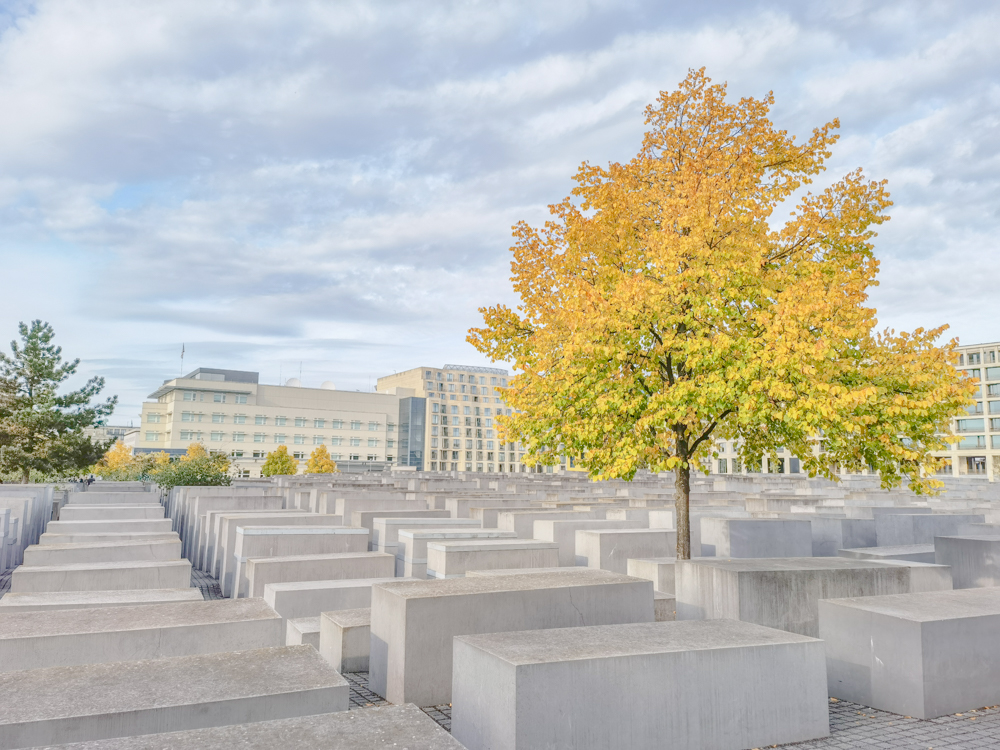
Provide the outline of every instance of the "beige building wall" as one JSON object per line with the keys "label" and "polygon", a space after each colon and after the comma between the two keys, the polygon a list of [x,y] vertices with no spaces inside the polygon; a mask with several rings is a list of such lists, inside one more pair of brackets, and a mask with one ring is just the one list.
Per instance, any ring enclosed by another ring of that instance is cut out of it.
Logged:
{"label": "beige building wall", "polygon": [[291,385],[259,385],[257,373],[200,368],[184,377],[165,381],[142,406],[141,423],[135,444],[137,449],[183,452],[193,443],[199,442],[212,452],[222,452],[229,456],[242,476],[258,477],[266,454],[285,444],[289,453],[300,460],[300,473],[305,467],[305,461],[318,445],[325,445],[335,462],[395,463],[398,441],[396,428],[399,412],[399,397],[384,393],[368,393]]}

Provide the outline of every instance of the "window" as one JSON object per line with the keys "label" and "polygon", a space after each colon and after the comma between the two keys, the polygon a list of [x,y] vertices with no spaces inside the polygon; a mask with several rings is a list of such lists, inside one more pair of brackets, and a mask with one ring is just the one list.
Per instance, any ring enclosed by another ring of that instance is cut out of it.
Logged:
{"label": "window", "polygon": [[293,438],[293,443],[299,445],[305,444],[305,435],[295,435]]}
{"label": "window", "polygon": [[233,432],[233,442],[245,442],[246,433],[242,432]]}
{"label": "window", "polygon": [[194,392],[189,392],[187,391],[183,393],[183,401],[197,401],[197,394]]}
{"label": "window", "polygon": [[194,413],[187,411],[182,412],[181,419],[182,422],[191,422],[195,421],[195,417]]}
{"label": "window", "polygon": [[241,458],[245,455],[243,450],[235,450],[235,449],[230,452],[231,457],[236,458]]}
{"label": "window", "polygon": [[388,439],[386,442],[386,447],[389,449],[393,449],[395,446],[395,441],[392,439]]}
{"label": "window", "polygon": [[236,414],[233,418],[234,424],[245,424],[247,418],[245,414]]}
{"label": "window", "polygon": [[986,369],[986,380],[991,381],[1000,381],[1000,367],[990,367]]}
{"label": "window", "polygon": [[432,372],[430,371],[425,371],[425,377],[426,379],[430,379],[432,376]]}
{"label": "window", "polygon": [[471,414],[471,410],[470,407],[466,406],[467,407],[463,407],[463,414],[467,415]]}
{"label": "window", "polygon": [[280,444],[284,444],[286,441],[286,434],[275,434],[274,438],[274,442]]}
{"label": "window", "polygon": [[145,434],[145,440],[148,442],[158,442],[160,438],[160,433],[153,431],[147,431]]}
{"label": "window", "polygon": [[147,413],[147,423],[160,423],[161,419],[161,415],[158,413]]}
{"label": "window", "polygon": [[338,436],[335,436],[331,438],[331,444],[337,446],[343,445],[343,438]]}
{"label": "window", "polygon": [[957,426],[956,431],[960,433],[980,431],[985,430],[984,419],[959,419],[957,422]]}
{"label": "window", "polygon": [[360,446],[361,443],[360,438],[350,438],[350,445],[355,447]]}
{"label": "window", "polygon": [[439,428],[436,426],[432,426],[431,429],[431,434],[434,435],[438,435],[439,433]]}
{"label": "window", "polygon": [[253,454],[253,458],[257,459],[261,458],[265,458],[266,454],[265,451],[259,450],[254,450],[252,456]]}
{"label": "window", "polygon": [[313,439],[313,444],[316,445],[320,445],[324,444],[325,440],[326,439],[322,436],[314,436]]}
{"label": "window", "polygon": [[322,418],[314,418],[313,425],[315,429],[325,429],[326,425],[326,420]]}
{"label": "window", "polygon": [[247,404],[247,395],[235,395],[234,400],[235,404]]}
{"label": "window", "polygon": [[[387,422],[387,432],[391,433],[395,431],[395,427],[396,427],[395,423],[393,423],[389,422],[388,424]],[[447,407],[442,406],[442,410]]]}
{"label": "window", "polygon": [[214,442],[219,442],[223,441],[224,437],[224,433],[220,432],[212,431],[210,440]]}
{"label": "window", "polygon": [[[489,408],[485,408],[484,411],[484,416],[488,417],[491,416],[491,409]],[[492,426],[491,420],[490,422],[488,419],[487,426]]]}
{"label": "window", "polygon": [[275,426],[286,426],[287,418],[283,416],[276,416],[275,419]]}
{"label": "window", "polygon": [[495,377],[491,377],[490,380],[490,385],[495,386],[497,385],[497,378]]}
{"label": "window", "polygon": [[988,403],[988,413],[993,414],[1000,414],[1000,401],[992,401]]}
{"label": "window", "polygon": [[1000,432],[1000,418],[994,418],[990,420],[990,430],[993,432]]}
{"label": "window", "polygon": [[963,450],[981,448],[985,447],[985,435],[979,435],[977,436],[971,436],[963,438],[958,444],[958,449]]}
{"label": "window", "polygon": [[222,393],[213,393],[213,401],[216,403],[226,403],[226,394]]}
{"label": "window", "polygon": [[478,390],[477,386],[472,386],[471,389],[471,393],[474,394],[478,395]]}
{"label": "window", "polygon": [[968,365],[975,365],[981,363],[981,358],[980,353],[968,353]]}
{"label": "window", "polygon": [[225,415],[221,413],[212,413],[212,422],[217,424],[225,422]]}
{"label": "window", "polygon": [[987,386],[987,394],[990,396],[1000,396],[1000,384],[992,384]]}
{"label": "window", "polygon": [[341,420],[335,419],[331,421],[331,425],[332,429],[343,429],[343,421]]}
{"label": "window", "polygon": [[992,448],[996,449],[1000,449],[1000,435],[992,435],[991,438],[991,442]]}
{"label": "window", "polygon": [[959,365],[963,365],[965,364],[964,359],[964,354],[960,354],[959,357],[958,363]]}
{"label": "window", "polygon": [[971,415],[983,414],[983,403],[979,401],[966,407],[967,413]]}
{"label": "window", "polygon": [[378,456],[373,454],[368,454],[367,456],[367,460],[370,461],[376,461],[378,460]]}
{"label": "window", "polygon": [[368,424],[368,430],[371,431],[377,431],[379,428],[379,423],[375,421],[369,421]]}
{"label": "window", "polygon": [[306,458],[306,454],[304,452],[300,451],[295,451],[297,452],[293,452],[293,458],[300,460],[304,459]]}
{"label": "window", "polygon": [[306,418],[296,417],[294,421],[294,427],[305,427],[307,422]]}
{"label": "window", "polygon": [[485,385],[486,383],[486,378],[482,376],[480,378],[479,376],[479,381],[480,385]]}
{"label": "window", "polygon": [[[457,405],[453,405],[452,407],[451,405],[451,412],[453,415],[458,414],[458,407]],[[455,423],[454,420],[453,423]]]}
{"label": "window", "polygon": [[350,429],[353,430],[360,430],[361,428],[361,421],[359,420],[352,420],[350,423]]}
{"label": "window", "polygon": [[378,447],[379,441],[377,438],[369,438],[368,441],[368,447],[370,448],[374,447]]}
{"label": "window", "polygon": [[197,434],[193,431],[183,430],[180,433],[180,440],[194,440],[196,439],[195,435]]}
{"label": "window", "polygon": [[255,415],[255,425],[267,425],[267,420],[266,416],[260,415]]}
{"label": "window", "polygon": [[357,454],[352,454],[349,454],[349,459],[355,461],[360,460],[360,456]]}
{"label": "window", "polygon": [[266,439],[266,434],[262,433],[254,433],[254,442],[263,443]]}

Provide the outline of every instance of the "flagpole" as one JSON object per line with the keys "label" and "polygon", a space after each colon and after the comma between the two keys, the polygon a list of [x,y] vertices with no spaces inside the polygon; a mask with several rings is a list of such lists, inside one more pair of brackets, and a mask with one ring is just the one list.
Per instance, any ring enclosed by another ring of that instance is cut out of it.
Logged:
{"label": "flagpole", "polygon": [[181,363],[181,370],[180,374],[182,378],[184,373],[184,371],[183,373],[184,367],[183,363],[185,351],[185,346],[182,342],[182,349],[180,357]]}

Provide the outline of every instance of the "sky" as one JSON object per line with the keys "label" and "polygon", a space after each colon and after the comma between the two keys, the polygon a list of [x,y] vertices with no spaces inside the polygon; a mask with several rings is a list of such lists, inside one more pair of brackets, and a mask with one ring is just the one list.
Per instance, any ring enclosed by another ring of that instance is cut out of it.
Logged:
{"label": "sky", "polygon": [[511,226],[521,219],[537,225],[569,191],[578,165],[629,160],[641,146],[644,107],[702,65],[733,97],[775,95],[774,122],[800,137],[838,116],[842,133],[823,179],[833,181],[856,167],[888,183],[895,204],[876,241],[880,285],[871,292],[881,326],[904,330],[948,324],[964,344],[1000,340],[996,287],[1000,268],[1000,5],[994,2],[880,1],[699,2],[550,0],[542,2],[167,0],[0,2],[0,343],[15,338],[18,321],[48,320],[67,356],[82,359],[76,382],[98,374],[120,401],[112,423],[137,423],[141,402],[163,381],[200,366],[255,370],[266,384],[297,376],[309,387],[331,379],[341,389],[369,390],[378,376],[428,364],[490,365],[464,338],[484,305],[516,303],[509,280]]}

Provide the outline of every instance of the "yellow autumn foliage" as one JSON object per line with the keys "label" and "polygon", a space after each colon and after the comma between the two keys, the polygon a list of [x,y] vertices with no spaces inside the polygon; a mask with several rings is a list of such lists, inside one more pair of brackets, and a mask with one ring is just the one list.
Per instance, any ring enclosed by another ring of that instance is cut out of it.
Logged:
{"label": "yellow autumn foliage", "polygon": [[338,473],[337,465],[331,458],[329,453],[325,445],[319,445],[310,455],[304,473],[311,474],[315,474]]}

